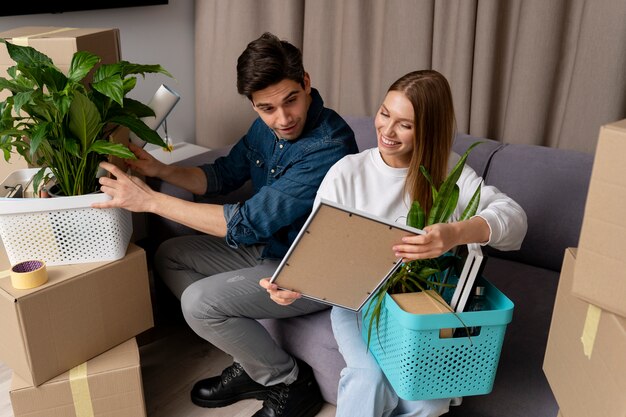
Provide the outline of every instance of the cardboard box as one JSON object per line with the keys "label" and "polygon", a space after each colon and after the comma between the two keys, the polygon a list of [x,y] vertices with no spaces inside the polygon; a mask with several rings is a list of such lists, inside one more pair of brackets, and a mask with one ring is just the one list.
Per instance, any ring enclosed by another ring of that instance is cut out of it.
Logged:
{"label": "cardboard box", "polygon": [[[73,54],[78,51],[89,51],[101,57],[101,63],[115,63],[121,59],[120,38],[119,29],[113,28],[69,28],[42,26],[17,27],[0,33],[0,37],[12,43],[32,47],[49,57],[58,68],[66,73],[69,68]],[[10,57],[4,45],[0,49],[0,74],[6,74],[6,69],[16,64]]]}
{"label": "cardboard box", "polygon": [[626,119],[601,127],[597,146],[581,232],[573,290],[576,295],[589,302],[626,318],[626,233],[626,194]]}
{"label": "cardboard box", "polygon": [[[426,290],[426,291],[410,293],[391,294],[391,296],[401,309],[412,314],[437,314],[448,313],[453,311],[441,296],[435,290]],[[440,329],[440,338],[450,338],[453,334],[453,328]]]}
{"label": "cardboard box", "polygon": [[38,387],[34,387],[15,375],[13,377],[10,396],[15,417],[76,417],[88,415],[95,417],[101,416],[114,417],[146,417],[138,347],[134,338],[58,376]]}
{"label": "cardboard box", "polygon": [[[0,37],[12,43],[30,46],[47,55],[59,69],[66,73],[69,69],[72,57],[75,52],[81,50],[88,51],[96,54],[102,58],[101,63],[117,63],[121,58],[120,38],[119,29],[111,28],[66,28],[43,26],[31,26],[29,27],[19,27],[0,33]],[[17,154],[13,154],[8,162],[4,161],[4,157],[0,158],[0,182],[16,169],[23,169],[28,167],[26,161]],[[6,77],[8,67],[14,66],[15,62],[11,59],[4,44],[0,46],[0,77]],[[4,100],[11,94],[3,90],[0,94],[0,101]]]}
{"label": "cardboard box", "polygon": [[626,362],[624,358],[626,350],[626,319],[601,309],[582,300],[572,293],[574,271],[579,266],[574,249],[570,248],[566,250],[543,365],[544,372],[563,415],[570,417],[609,416],[626,416]]}
{"label": "cardboard box", "polygon": [[119,261],[90,263],[47,267],[49,282],[31,290],[17,290],[13,288],[6,272],[0,281],[0,360],[8,365],[18,375],[28,383],[37,386],[77,365],[90,359],[152,327],[153,319],[145,251],[130,243],[126,256]]}

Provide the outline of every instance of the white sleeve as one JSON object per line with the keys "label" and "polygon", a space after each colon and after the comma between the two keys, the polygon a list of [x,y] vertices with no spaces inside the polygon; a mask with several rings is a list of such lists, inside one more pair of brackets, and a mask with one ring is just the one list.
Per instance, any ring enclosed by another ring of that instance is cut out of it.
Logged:
{"label": "white sleeve", "polygon": [[[502,251],[515,250],[520,248],[527,231],[527,215],[519,204],[493,186],[489,186],[482,184],[479,207],[476,214],[486,221],[490,229],[490,239],[483,245],[488,245]],[[460,189],[459,203],[454,215],[455,219],[459,218],[477,188],[483,181],[472,168],[466,165],[457,183]]]}

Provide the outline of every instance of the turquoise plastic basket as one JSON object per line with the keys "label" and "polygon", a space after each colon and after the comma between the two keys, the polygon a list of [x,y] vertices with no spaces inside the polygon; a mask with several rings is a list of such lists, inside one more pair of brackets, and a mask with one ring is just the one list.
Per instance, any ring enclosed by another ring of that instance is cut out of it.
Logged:
{"label": "turquoise plastic basket", "polygon": [[[514,305],[502,292],[483,278],[489,310],[474,312],[452,313],[421,315],[408,313],[401,309],[388,294],[385,298],[378,328],[374,324],[369,348],[398,396],[407,400],[422,400],[488,394],[492,389],[499,360],[507,324],[511,322]],[[481,326],[480,335],[470,337],[440,338],[440,329],[459,328],[465,333],[465,329],[459,318],[469,327]],[[367,305],[362,310],[363,321],[362,334],[366,343],[370,317],[366,317]]]}

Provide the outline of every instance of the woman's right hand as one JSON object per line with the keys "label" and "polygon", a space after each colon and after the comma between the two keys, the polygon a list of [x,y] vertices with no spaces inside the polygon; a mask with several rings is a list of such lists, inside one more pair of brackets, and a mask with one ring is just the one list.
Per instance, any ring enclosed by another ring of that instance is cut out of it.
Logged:
{"label": "woman's right hand", "polygon": [[271,299],[278,304],[285,306],[289,305],[301,297],[300,293],[287,290],[283,290],[279,289],[277,285],[270,282],[270,278],[262,278],[259,283],[262,287],[266,289],[269,294]]}
{"label": "woman's right hand", "polygon": [[134,171],[142,175],[149,177],[162,177],[164,169],[166,165],[159,161],[144,149],[132,143],[129,143],[128,147],[134,154],[138,158],[134,160],[130,159],[125,160],[126,164]]}

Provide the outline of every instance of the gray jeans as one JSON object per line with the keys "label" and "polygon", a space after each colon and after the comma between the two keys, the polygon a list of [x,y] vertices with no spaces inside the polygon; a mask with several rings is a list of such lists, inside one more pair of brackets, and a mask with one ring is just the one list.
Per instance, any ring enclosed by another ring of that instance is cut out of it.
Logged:
{"label": "gray jeans", "polygon": [[259,257],[264,246],[258,245],[234,249],[228,246],[223,239],[207,235],[194,235],[175,238],[164,242],[159,248],[155,257],[155,266],[159,275],[164,282],[181,301],[182,310],[186,321],[197,334],[234,358],[254,380],[264,385],[274,385],[280,383],[291,383],[297,378],[298,368],[293,358],[275,343],[272,337],[257,319],[294,317],[326,309],[327,305],[301,298],[289,306],[281,306],[272,301],[267,293],[259,284],[260,279],[272,276],[280,261],[263,260]]}

